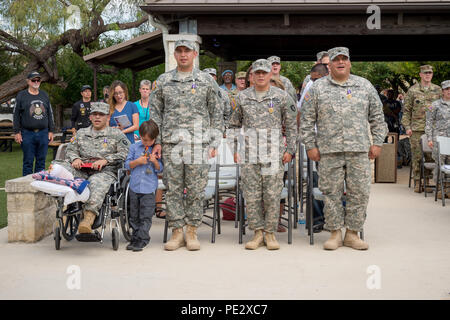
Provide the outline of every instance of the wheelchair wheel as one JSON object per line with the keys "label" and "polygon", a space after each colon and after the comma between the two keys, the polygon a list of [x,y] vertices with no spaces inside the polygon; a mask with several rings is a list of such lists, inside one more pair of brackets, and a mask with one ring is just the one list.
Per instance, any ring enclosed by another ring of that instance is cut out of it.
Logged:
{"label": "wheelchair wheel", "polygon": [[124,180],[123,184],[124,188],[123,186],[124,193],[121,198],[120,205],[121,210],[120,211],[120,223],[121,227],[124,237],[127,241],[131,241],[132,233],[132,231],[129,224],[130,202],[129,193],[129,177],[128,177]]}
{"label": "wheelchair wheel", "polygon": [[119,247],[119,232],[117,228],[113,228],[112,233],[112,240],[113,250],[117,251]]}
{"label": "wheelchair wheel", "polygon": [[75,214],[77,215],[64,216],[62,228],[61,232],[63,237],[68,241],[71,241],[75,236],[77,232],[79,223],[80,223],[81,214]]}
{"label": "wheelchair wheel", "polygon": [[60,232],[60,227],[56,227],[54,230],[55,249],[58,250],[60,249],[60,239],[61,241]]}

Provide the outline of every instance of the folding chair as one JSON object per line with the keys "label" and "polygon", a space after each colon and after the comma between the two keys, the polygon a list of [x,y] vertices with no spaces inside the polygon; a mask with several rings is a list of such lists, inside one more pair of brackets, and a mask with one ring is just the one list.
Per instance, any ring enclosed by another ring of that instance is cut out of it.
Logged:
{"label": "folding chair", "polygon": [[[449,182],[450,170],[450,166],[446,165],[447,161],[447,157],[450,156],[450,137],[437,136],[436,141],[437,139],[438,157],[438,165],[436,186],[435,201],[437,200],[437,191],[440,184],[442,199],[442,206],[445,206],[445,197],[447,185],[447,182]],[[446,158],[443,160],[442,158]]]}
{"label": "folding chair", "polygon": [[420,169],[419,190],[421,190],[422,185],[422,180],[423,178],[424,192],[424,196],[427,197],[427,187],[431,187],[434,188],[437,186],[431,186],[426,183],[427,179],[425,177],[425,169],[432,170],[434,170],[436,166],[435,162],[426,162],[425,159],[425,154],[430,154],[432,153],[432,149],[428,146],[428,142],[426,134],[425,134],[423,135],[422,135],[420,140],[421,154]]}
{"label": "folding chair", "polygon": [[68,144],[69,143],[62,143],[58,148],[55,156],[55,160],[64,160],[65,158],[66,151]]}

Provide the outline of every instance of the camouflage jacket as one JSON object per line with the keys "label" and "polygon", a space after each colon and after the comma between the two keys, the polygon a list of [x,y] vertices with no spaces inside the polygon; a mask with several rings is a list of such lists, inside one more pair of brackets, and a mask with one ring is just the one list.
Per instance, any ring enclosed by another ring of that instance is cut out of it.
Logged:
{"label": "camouflage jacket", "polygon": [[[229,128],[262,129],[270,130],[274,129],[279,132],[278,136],[281,153],[287,152],[293,155],[296,150],[297,128],[296,120],[297,110],[295,105],[286,92],[271,85],[269,90],[260,102],[257,100],[255,88],[253,87],[240,91],[236,98],[236,106],[229,121]],[[282,132],[282,126],[285,126],[286,146],[284,144]],[[249,146],[247,137],[246,135],[246,146]],[[270,139],[266,142],[270,144]],[[266,135],[271,136],[269,132]]]}
{"label": "camouflage jacket", "polygon": [[428,141],[432,141],[435,142],[437,136],[441,136],[450,137],[450,101],[444,101],[441,97],[441,99],[434,101],[431,105],[426,111],[426,121],[425,132],[427,136]]}
{"label": "camouflage jacket", "polygon": [[111,172],[115,174],[127,157],[130,143],[126,136],[117,128],[107,127],[100,131],[95,131],[91,126],[89,127],[78,130],[75,137],[71,141],[67,147],[66,151],[65,160],[71,163],[78,158],[85,162],[93,162],[100,159],[104,159],[108,161],[102,172],[107,171]]}
{"label": "camouflage jacket", "polygon": [[427,89],[423,87],[420,82],[410,87],[405,97],[404,107],[402,119],[402,123],[405,129],[405,130],[420,131],[425,131],[426,113],[426,109],[430,107],[432,102],[439,99],[441,96],[441,88],[434,84],[430,84],[430,87]]}
{"label": "camouflage jacket", "polygon": [[286,77],[280,75],[280,79],[282,82],[285,88],[285,90],[291,97],[296,104],[297,101],[297,97],[296,90],[293,86],[290,80]]}
{"label": "camouflage jacket", "polygon": [[[205,144],[209,144],[213,147],[217,147],[220,141],[218,132],[221,138],[224,129],[223,118],[223,108],[215,87],[215,81],[210,75],[194,68],[191,76],[184,79],[180,79],[176,68],[159,76],[156,82],[156,87],[152,92],[150,98],[150,118],[156,122],[160,130],[160,134],[156,140],[156,144],[165,143],[169,143],[176,144],[181,141],[186,139],[193,142],[197,142]],[[217,129],[211,133],[211,129]]]}
{"label": "camouflage jacket", "polygon": [[[342,152],[368,152],[371,144],[369,133],[369,126],[374,145],[382,146],[387,132],[387,126],[384,120],[381,101],[375,89],[367,79],[352,74],[344,84],[336,83],[330,75],[315,81],[305,96],[302,108],[300,127],[300,136],[307,150],[318,148],[322,154]],[[317,134],[314,127],[317,126]]]}

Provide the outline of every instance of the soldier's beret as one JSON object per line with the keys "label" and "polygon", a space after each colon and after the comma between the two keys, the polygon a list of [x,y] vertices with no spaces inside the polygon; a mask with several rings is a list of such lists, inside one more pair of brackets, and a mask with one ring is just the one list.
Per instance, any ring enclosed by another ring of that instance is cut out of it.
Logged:
{"label": "soldier's beret", "polygon": [[272,65],[274,63],[281,63],[281,61],[280,57],[276,56],[272,56],[266,59],[269,61],[270,65]]}
{"label": "soldier's beret", "polygon": [[92,102],[91,104],[91,108],[90,113],[98,112],[107,115],[109,115],[110,111],[110,107],[109,104],[102,102]]}
{"label": "soldier's beret", "polygon": [[206,68],[202,71],[209,74],[212,74],[217,75],[217,72],[215,68]]}
{"label": "soldier's beret", "polygon": [[442,82],[441,85],[442,89],[445,89],[450,87],[450,80],[446,80]]}
{"label": "soldier's beret", "polygon": [[233,77],[234,74],[232,70],[226,69],[228,70],[223,71],[221,75],[223,77],[226,73],[230,73]]}
{"label": "soldier's beret", "polygon": [[433,67],[430,65],[424,65],[420,66],[420,71],[421,73],[428,72],[433,72]]}
{"label": "soldier's beret", "polygon": [[337,56],[342,55],[343,55],[349,58],[350,60],[349,49],[345,47],[336,47],[328,50],[328,54],[331,60],[335,59]]}
{"label": "soldier's beret", "polygon": [[175,50],[177,47],[184,46],[192,50],[198,51],[197,50],[194,42],[189,40],[184,39],[180,39],[175,42]]}
{"label": "soldier's beret", "polygon": [[268,72],[266,73],[271,72],[271,63],[266,59],[259,59],[252,63],[252,72],[255,72],[259,70],[261,71]]}

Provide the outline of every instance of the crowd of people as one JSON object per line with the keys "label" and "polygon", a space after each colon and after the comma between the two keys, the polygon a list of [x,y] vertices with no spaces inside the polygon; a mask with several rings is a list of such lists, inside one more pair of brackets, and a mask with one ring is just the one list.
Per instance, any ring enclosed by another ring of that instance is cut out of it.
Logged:
{"label": "crowd of people", "polygon": [[[324,244],[325,250],[334,250],[344,245],[359,250],[368,250],[368,244],[359,237],[365,221],[371,181],[370,160],[379,156],[388,131],[400,134],[402,126],[412,142],[414,180],[418,180],[418,139],[426,132],[430,147],[435,147],[436,135],[447,135],[450,105],[450,81],[444,81],[440,87],[431,83],[432,69],[430,65],[422,66],[419,73],[421,82],[411,87],[404,97],[394,98],[394,90],[388,90],[385,98],[367,79],[351,74],[350,50],[342,46],[317,53],[317,60],[297,93],[289,79],[281,75],[281,59],[276,56],[255,60],[246,72],[222,71],[223,85],[217,85],[217,69],[209,68],[202,71],[193,66],[199,52],[196,44],[187,40],[178,40],[175,45],[176,68],[159,76],[154,82],[142,80],[139,87],[140,99],[134,102],[129,101],[128,87],[118,79],[103,90],[104,99],[92,103],[92,89],[88,84],[81,87],[81,100],[73,104],[71,121],[73,137],[67,148],[65,160],[56,160],[75,175],[90,180],[91,196],[85,204],[78,232],[89,233],[117,169],[122,163],[130,173],[130,225],[133,231],[128,250],[141,251],[150,241],[149,232],[154,214],[167,219],[173,234],[163,248],[170,251],[186,246],[188,250],[200,250],[197,231],[202,222],[204,191],[208,181],[209,159],[216,157],[219,144],[225,136],[234,154],[234,162],[241,164],[241,180],[249,226],[254,232],[253,238],[244,246],[251,251],[265,245],[270,251],[281,248],[274,234],[285,231],[280,222],[284,205],[280,196],[284,183],[284,165],[295,157],[299,140],[304,145],[309,158],[317,163],[320,189],[324,196],[325,229],[330,231],[330,237]],[[53,140],[54,124],[49,96],[39,88],[42,76],[37,72],[31,72],[27,78],[28,88],[18,93],[14,117],[15,141],[21,144],[23,152],[23,175],[44,170],[48,144]],[[165,188],[165,211],[155,205],[162,200],[163,194],[157,187],[161,174]],[[341,199],[346,190],[345,208]]]}

